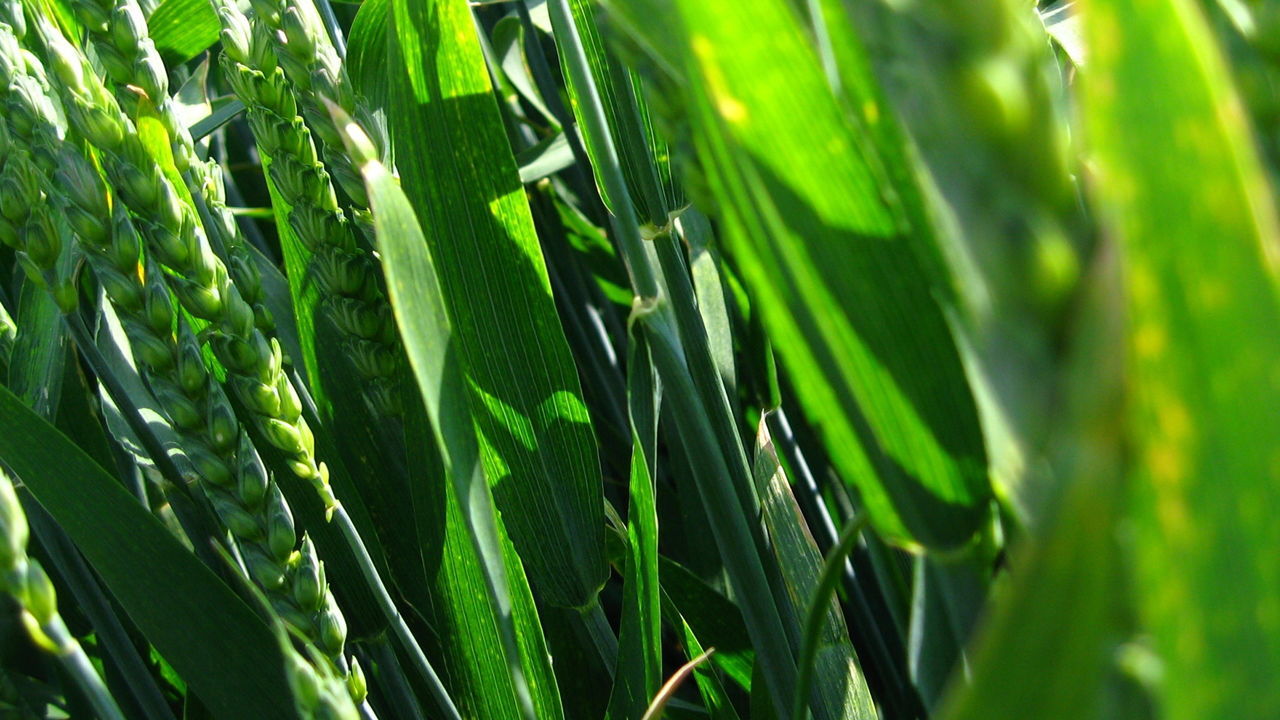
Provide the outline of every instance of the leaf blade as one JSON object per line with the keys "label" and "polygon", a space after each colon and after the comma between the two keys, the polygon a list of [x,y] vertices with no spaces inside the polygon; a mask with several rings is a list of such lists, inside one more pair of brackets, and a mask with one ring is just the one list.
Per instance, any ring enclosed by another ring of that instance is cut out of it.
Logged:
{"label": "leaf blade", "polygon": [[552,604],[575,607],[589,606],[608,574],[604,558],[603,488],[594,437],[569,349],[552,300],[546,269],[469,12],[465,3],[454,0],[402,0],[392,4],[392,132],[398,170],[420,219],[440,277],[440,286],[455,332],[456,350],[469,387],[467,395],[481,443],[483,465],[534,587]]}
{"label": "leaf blade", "polygon": [[75,542],[140,629],[210,709],[221,717],[293,717],[292,696],[284,676],[284,661],[273,635],[248,607],[111,477],[57,430],[26,407],[6,388],[0,388],[0,449],[0,455]]}
{"label": "leaf blade", "polygon": [[1280,664],[1280,571],[1256,553],[1279,542],[1278,527],[1247,508],[1278,507],[1278,469],[1270,460],[1270,435],[1259,425],[1280,402],[1268,360],[1280,347],[1273,333],[1256,331],[1278,324],[1276,240],[1280,231],[1265,175],[1221,56],[1198,6],[1177,0],[1149,3],[1097,0],[1082,15],[1090,52],[1088,81],[1084,87],[1085,126],[1099,165],[1094,200],[1121,244],[1130,324],[1127,357],[1134,388],[1128,429],[1136,449],[1128,507],[1135,526],[1135,557],[1141,618],[1152,633],[1165,670],[1159,693],[1168,718],[1264,716],[1280,706],[1280,689],[1262,680],[1262,669]]}

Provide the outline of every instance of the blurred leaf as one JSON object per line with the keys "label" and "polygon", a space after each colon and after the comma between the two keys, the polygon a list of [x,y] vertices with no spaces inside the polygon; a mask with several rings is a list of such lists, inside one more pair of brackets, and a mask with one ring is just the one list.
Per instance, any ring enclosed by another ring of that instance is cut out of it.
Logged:
{"label": "blurred leaf", "polygon": [[582,608],[590,604],[606,578],[602,481],[594,437],[574,365],[552,299],[545,265],[467,4],[462,0],[400,0],[393,2],[391,119],[397,168],[436,261],[443,301],[453,324],[452,351],[467,385],[467,398],[479,437],[485,472],[514,543],[539,594],[553,604]]}
{"label": "blurred leaf", "polygon": [[1117,608],[1122,602],[1121,555],[1114,536],[1121,487],[1113,475],[1096,478],[1082,477],[1070,487],[1056,522],[1049,525],[1045,536],[1015,556],[1006,594],[998,599],[996,608],[973,655],[973,675],[970,686],[953,677],[953,696],[939,716],[948,720],[1074,720],[1096,716],[1100,686],[1118,633]]}
{"label": "blurred leaf", "polygon": [[[1020,0],[927,0],[895,4],[822,2],[835,51],[841,49],[840,32],[857,34],[889,102],[877,106],[881,122],[871,123],[874,113],[846,112],[884,141],[876,146],[897,145],[884,133],[900,119],[908,140],[902,158],[881,154],[892,178],[901,169],[915,173],[944,258],[954,307],[949,307],[986,438],[988,472],[997,493],[1019,522],[1035,525],[1044,499],[1054,497],[1054,480],[1036,460],[1061,396],[1055,383],[1059,347],[1081,261],[1094,238],[1081,204],[1076,180],[1083,176],[1071,145],[1070,109],[1063,85],[1063,74],[1035,6]],[[844,87],[856,87],[848,71],[867,60],[852,57],[838,62]]]}
{"label": "blurred leaf", "polygon": [[1067,55],[1075,66],[1082,68],[1085,64],[1087,50],[1082,37],[1082,23],[1077,3],[1068,0],[1064,0],[1041,12],[1041,18],[1046,30]]}
{"label": "blurred leaf", "polygon": [[[1059,495],[1046,505],[1044,517],[1024,543],[1011,551],[1007,571],[993,586],[994,606],[969,654],[972,670],[968,683],[956,675],[938,716],[946,720],[1011,720],[1031,716],[1053,720],[1097,717],[1109,673],[1115,686],[1116,646],[1134,633],[1131,596],[1138,588],[1130,584],[1123,519],[1125,483],[1123,474],[1125,379],[1123,299],[1117,262],[1110,246],[1105,244],[1089,272],[1068,343],[1061,386],[1064,400],[1054,418],[1046,455],[1061,478]],[[1122,713],[1103,717],[1138,718],[1143,716]]]}
{"label": "blurred leaf", "polygon": [[1280,709],[1280,686],[1272,681],[1270,669],[1280,666],[1280,570],[1270,549],[1280,546],[1280,530],[1272,512],[1280,506],[1280,473],[1270,426],[1280,400],[1274,365],[1280,346],[1277,294],[1280,225],[1244,113],[1198,5],[1184,0],[1095,0],[1082,15],[1091,58],[1084,93],[1086,128],[1096,164],[1095,203],[1120,243],[1129,314],[1128,358],[1134,401],[1128,409],[1135,463],[1130,501],[1140,615],[1164,667],[1159,704],[1167,718],[1266,717]]}
{"label": "blurred leaf", "polygon": [[624,5],[608,2],[619,23],[643,39],[646,17],[664,16],[665,54],[680,76],[653,94],[681,93],[689,127],[715,201],[707,205],[719,219],[728,253],[742,271],[811,422],[821,427],[828,451],[841,475],[855,484],[876,528],[894,542],[951,548],[965,542],[981,525],[990,493],[977,411],[929,269],[922,260],[901,205],[876,187],[880,178],[866,136],[853,127],[828,85],[817,55],[789,5],[781,0],[750,0],[746,5],[687,0],[648,0]]}
{"label": "blurred leaf", "polygon": [[140,630],[219,718],[293,717],[292,696],[284,676],[284,662],[274,638],[258,617],[107,473],[53,427],[27,408],[8,389],[0,389],[0,456],[69,535]]}

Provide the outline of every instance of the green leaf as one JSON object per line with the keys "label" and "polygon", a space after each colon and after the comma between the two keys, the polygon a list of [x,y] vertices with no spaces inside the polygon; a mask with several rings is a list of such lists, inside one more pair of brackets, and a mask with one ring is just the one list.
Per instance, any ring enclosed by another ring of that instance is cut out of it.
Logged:
{"label": "green leaf", "polygon": [[356,90],[375,108],[385,108],[389,100],[390,84],[387,73],[388,65],[387,53],[389,5],[388,0],[366,0],[361,5],[352,24],[348,39],[348,49],[346,59],[347,72]]}
{"label": "green leaf", "polygon": [[[714,720],[738,720],[739,716],[734,708],[714,667],[714,662],[700,664],[694,671],[694,677],[708,715]],[[689,661],[706,651],[692,629],[664,593],[663,598],[663,613],[671,618],[669,624],[676,628],[683,643],[685,656]],[[716,657],[713,653],[712,660]]]}
{"label": "green leaf", "polygon": [[189,60],[212,46],[219,39],[220,25],[212,6],[207,0],[164,0],[147,19],[149,35],[168,66],[172,66]]}
{"label": "green leaf", "polygon": [[104,470],[52,426],[23,405],[9,389],[0,389],[0,457],[69,535],[140,630],[218,718],[293,717],[292,696],[284,676],[284,662],[277,644],[264,623],[228,588]]}
{"label": "green leaf", "polygon": [[618,659],[614,685],[607,716],[613,718],[632,718],[642,716],[662,684],[661,612],[658,561],[658,521],[656,503],[658,405],[660,394],[646,344],[638,328],[632,333],[628,365],[628,395],[633,444],[630,478],[630,500],[627,519],[628,550],[623,567],[623,604],[618,643]]}
{"label": "green leaf", "polygon": [[1167,718],[1264,717],[1280,706],[1280,691],[1269,670],[1280,665],[1280,571],[1269,550],[1280,545],[1280,529],[1268,509],[1280,506],[1280,474],[1270,425],[1280,401],[1273,360],[1280,351],[1277,256],[1280,232],[1272,197],[1239,100],[1198,5],[1184,0],[1098,0],[1082,15],[1090,57],[1083,97],[1087,134],[1096,164],[1094,203],[1120,243],[1129,317],[1128,357],[1133,399],[1128,409],[1134,461],[1130,503],[1140,615],[1164,667],[1159,704]]}
{"label": "green leaf", "polygon": [[[773,445],[765,418],[759,421],[753,469],[754,479],[760,494],[763,519],[782,574],[782,579],[792,610],[788,615],[791,628],[797,637],[801,635],[805,617],[816,593],[823,567],[823,559],[799,509]],[[822,680],[809,687],[809,705],[816,719],[869,720],[878,717],[864,678],[857,662],[844,618],[833,597],[828,603],[814,640],[814,675]]]}
{"label": "green leaf", "polygon": [[653,95],[677,95],[712,197],[706,205],[720,221],[727,252],[739,267],[809,419],[822,427],[827,449],[841,475],[856,486],[878,531],[897,543],[952,548],[968,540],[981,525],[991,493],[976,407],[928,265],[922,260],[904,209],[882,193],[866,134],[851,126],[840,101],[833,95],[817,55],[790,4],[781,0],[749,0],[746,4],[698,0],[647,0],[628,4],[608,3],[620,25],[642,38],[648,37],[644,17],[663,17],[664,60],[677,62],[675,79],[656,74]]}
{"label": "green leaf", "polygon": [[59,403],[64,365],[67,354],[66,334],[61,319],[61,312],[48,293],[25,277],[21,284],[17,315],[18,332],[10,360],[6,385],[16,394],[43,416],[52,417]]}
{"label": "green leaf", "polygon": [[969,662],[965,651],[977,617],[987,596],[989,570],[980,563],[970,562],[963,555],[948,564],[930,556],[914,557],[915,568],[912,612],[908,647],[911,676],[927,708],[934,710],[950,678],[962,676]]}
{"label": "green leaf", "polygon": [[480,440],[484,468],[514,543],[539,594],[553,604],[576,607],[589,606],[605,579],[603,489],[594,437],[570,352],[555,309],[543,259],[468,8],[465,0],[400,0],[393,2],[391,134],[403,187],[423,223],[427,243],[436,261],[443,301],[453,322],[452,346]]}
{"label": "green leaf", "polygon": [[[437,581],[440,598],[434,598],[435,630],[446,639],[442,644],[452,670],[464,676],[456,689],[465,711],[479,717],[559,718],[562,714],[556,685],[526,578],[497,511],[480,463],[480,452],[451,318],[446,308],[436,262],[409,201],[396,178],[373,156],[371,145],[359,146],[349,138],[349,147],[362,153],[361,170],[370,197],[390,300],[435,438],[447,483],[416,483],[414,501],[417,513],[434,513],[435,522],[419,523],[419,527],[432,527],[438,540],[424,546],[428,575]],[[449,642],[454,637],[466,637],[462,642]]]}
{"label": "green leaf", "polygon": [[[585,0],[569,0],[569,8],[588,62],[592,82],[604,106],[609,133],[612,137],[627,190],[641,220],[659,227],[666,224],[669,212],[677,210],[682,198],[670,183],[670,171],[665,162],[666,147],[649,132],[647,107],[638,94],[637,79],[631,71],[610,55],[603,42],[592,5]],[[609,183],[604,176],[603,150],[595,132],[584,132],[583,137],[587,152],[592,159],[601,196],[607,206],[617,214],[616,199],[610,197]],[[593,121],[584,115],[586,88],[580,87],[573,74],[567,73],[566,84],[579,124],[588,125]],[[550,15],[554,27],[561,19],[554,10]],[[563,57],[565,45],[558,43]]]}
{"label": "green leaf", "polygon": [[682,212],[677,222],[681,238],[688,247],[690,272],[697,299],[697,307],[706,330],[708,346],[727,396],[731,401],[737,397],[737,383],[734,357],[733,330],[726,287],[721,274],[722,261],[709,220],[698,210],[690,208]]}
{"label": "green leaf", "polygon": [[495,24],[491,34],[493,47],[502,71],[510,85],[545,118],[558,127],[555,116],[550,110],[541,96],[525,53],[526,38],[523,25],[518,17],[509,14]]}
{"label": "green leaf", "polygon": [[[716,647],[716,652],[711,663],[743,689],[750,690],[755,657],[740,610],[719,592],[704,583],[687,568],[663,556],[660,560],[660,578],[664,597],[680,617],[680,623],[686,623],[691,631],[708,647]],[[668,613],[665,617],[669,626],[681,629],[674,616]],[[690,659],[698,654],[686,648],[686,653]]]}
{"label": "green leaf", "polygon": [[563,132],[543,139],[534,145],[522,151],[516,158],[519,165],[519,175],[521,183],[532,183],[573,165],[575,161],[570,144]]}

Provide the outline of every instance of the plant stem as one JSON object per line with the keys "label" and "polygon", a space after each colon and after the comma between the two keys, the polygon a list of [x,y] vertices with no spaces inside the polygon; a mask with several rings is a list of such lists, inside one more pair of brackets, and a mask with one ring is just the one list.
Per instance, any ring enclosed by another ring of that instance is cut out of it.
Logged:
{"label": "plant stem", "polygon": [[85,694],[101,720],[125,720],[124,716],[93,667],[77,640],[71,634],[59,616],[54,621],[40,628],[57,647],[56,655],[59,661]]}
{"label": "plant stem", "polygon": [[452,720],[461,720],[461,716],[443,684],[392,599],[386,586],[375,567],[365,545],[349,515],[342,505],[337,504],[333,518],[356,559],[356,563],[379,605],[391,628],[392,632],[425,680],[444,714]]}
{"label": "plant stem", "polygon": [[610,133],[602,100],[590,73],[588,60],[567,0],[548,0],[548,7],[556,32],[557,42],[561,43],[566,69],[573,80],[573,84],[581,90],[585,122],[583,130],[591,136],[602,157],[600,171],[608,196],[613,199],[615,207],[609,215],[611,225],[620,248],[635,291],[642,299],[649,300],[659,295],[659,285],[639,232],[639,225],[621,169],[618,153]]}
{"label": "plant stem", "polygon": [[137,705],[149,720],[174,720],[172,712],[114,608],[75,545],[44,507],[28,493],[23,498],[23,507],[32,530],[46,553],[50,562],[70,591],[71,597],[87,618],[98,637],[98,644],[106,659],[113,661]]}

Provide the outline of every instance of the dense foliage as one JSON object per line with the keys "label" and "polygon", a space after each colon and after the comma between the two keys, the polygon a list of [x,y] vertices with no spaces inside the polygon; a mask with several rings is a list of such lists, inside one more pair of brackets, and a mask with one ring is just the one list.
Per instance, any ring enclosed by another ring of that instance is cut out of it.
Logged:
{"label": "dense foliage", "polygon": [[1092,0],[1038,7],[1026,0],[362,0],[0,0],[0,705],[5,718],[772,718],[859,719],[1271,718],[1280,713],[1279,467],[1272,434],[1280,397],[1280,230],[1274,185],[1280,150],[1280,1]]}

